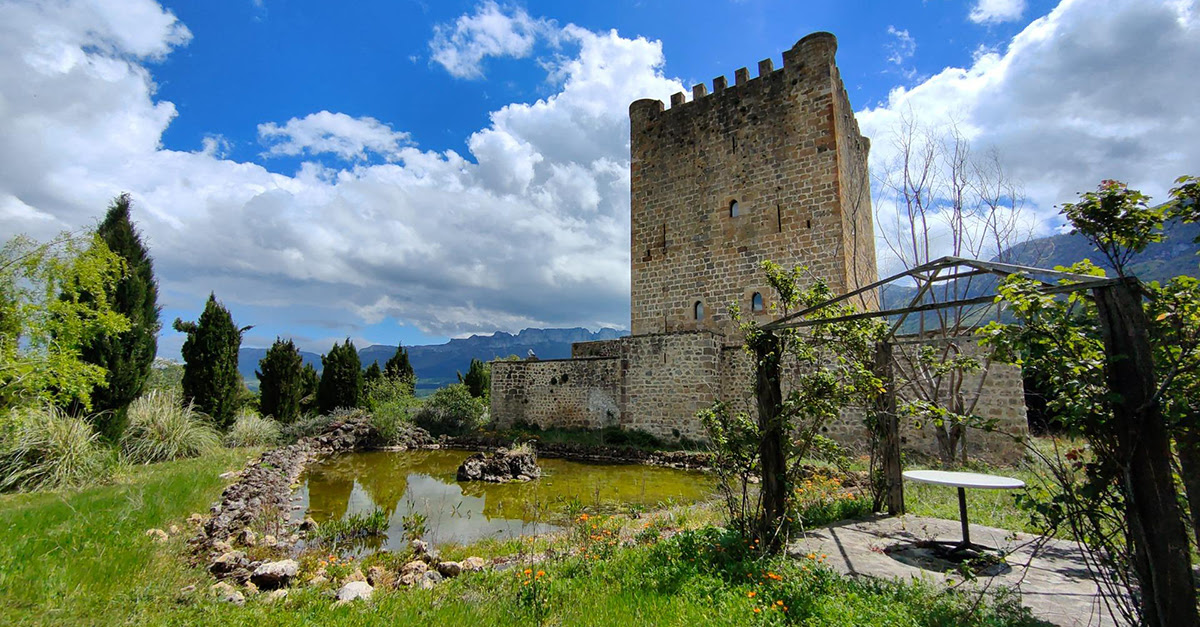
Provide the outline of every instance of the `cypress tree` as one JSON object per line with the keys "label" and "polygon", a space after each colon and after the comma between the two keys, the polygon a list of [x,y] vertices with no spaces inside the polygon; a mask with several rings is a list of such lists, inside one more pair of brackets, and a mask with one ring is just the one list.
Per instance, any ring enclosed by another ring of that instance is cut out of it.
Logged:
{"label": "cypress tree", "polygon": [[394,355],[386,363],[384,369],[384,375],[390,378],[400,380],[407,383],[411,394],[415,389],[416,380],[415,373],[410,363],[407,351],[402,345],[399,345]]}
{"label": "cypress tree", "polygon": [[317,409],[317,395],[319,387],[319,376],[313,365],[305,363],[301,373],[301,390],[300,411],[306,414]]}
{"label": "cypress tree", "polygon": [[108,297],[113,310],[126,316],[132,327],[121,334],[97,336],[82,346],[80,356],[83,361],[106,368],[107,386],[96,386],[91,392],[92,408],[96,413],[94,420],[98,431],[111,441],[119,438],[125,426],[127,406],[144,391],[156,355],[160,308],[157,303],[157,285],[153,271],[153,263],[138,231],[130,220],[131,200],[129,194],[120,194],[110,205],[104,220],[97,229],[97,234],[111,250],[125,261],[126,273],[117,281]]}
{"label": "cypress tree", "polygon": [[260,383],[260,413],[265,416],[272,416],[281,423],[290,424],[299,416],[301,401],[304,394],[303,384],[304,366],[302,357],[292,340],[283,341],[278,337],[259,364],[259,370],[255,373]]}
{"label": "cypress tree", "polygon": [[175,330],[188,334],[182,350],[185,363],[182,383],[184,398],[194,403],[199,410],[208,414],[218,428],[225,429],[232,423],[242,385],[241,377],[237,368],[237,358],[243,333],[252,327],[237,328],[228,311],[211,293],[198,322],[185,322],[177,318],[173,325]]}
{"label": "cypress tree", "polygon": [[364,385],[368,385],[373,382],[382,379],[383,374],[376,360],[364,371]]}
{"label": "cypress tree", "polygon": [[360,404],[363,382],[361,364],[357,351],[348,337],[344,344],[335,344],[326,355],[321,356],[323,368],[318,389],[317,402],[320,411],[326,414],[338,408],[352,408]]}
{"label": "cypress tree", "polygon": [[487,398],[490,391],[490,368],[480,360],[472,358],[467,375],[458,372],[458,381],[466,385],[471,395],[476,398]]}

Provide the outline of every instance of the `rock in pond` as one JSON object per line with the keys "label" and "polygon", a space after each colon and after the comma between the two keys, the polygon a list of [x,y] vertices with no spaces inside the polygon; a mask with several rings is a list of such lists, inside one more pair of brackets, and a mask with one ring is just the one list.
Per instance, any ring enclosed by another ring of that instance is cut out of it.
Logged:
{"label": "rock in pond", "polygon": [[518,481],[527,481],[539,477],[541,473],[534,454],[508,451],[502,449],[494,453],[475,453],[464,460],[457,471],[457,481],[481,481],[499,483]]}

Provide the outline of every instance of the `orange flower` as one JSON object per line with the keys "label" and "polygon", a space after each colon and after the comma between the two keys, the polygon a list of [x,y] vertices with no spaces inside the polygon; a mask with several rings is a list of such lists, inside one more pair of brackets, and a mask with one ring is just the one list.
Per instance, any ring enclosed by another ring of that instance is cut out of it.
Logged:
{"label": "orange flower", "polygon": [[759,613],[761,612],[760,608],[755,607],[753,610],[754,613]]}
{"label": "orange flower", "polygon": [[524,572],[525,575],[529,575],[532,574],[532,570],[530,569],[526,569]]}
{"label": "orange flower", "polygon": [[752,591],[748,592],[748,598],[754,598],[752,597],[756,596],[756,592]]}
{"label": "orange flower", "polygon": [[545,575],[545,572],[541,570],[540,570],[536,572],[536,577],[541,577]]}
{"label": "orange flower", "polygon": [[775,603],[775,605],[779,606],[783,606],[783,601],[781,600],[777,600]]}

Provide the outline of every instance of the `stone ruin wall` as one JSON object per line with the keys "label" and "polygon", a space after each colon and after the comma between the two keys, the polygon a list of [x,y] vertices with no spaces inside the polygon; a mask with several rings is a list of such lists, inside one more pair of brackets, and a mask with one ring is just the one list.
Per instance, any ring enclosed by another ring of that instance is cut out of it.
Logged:
{"label": "stone ruin wall", "polygon": [[622,379],[619,359],[613,358],[526,361],[491,361],[491,413],[500,426],[511,426],[519,421],[544,427],[598,429],[619,423],[621,412]]}
{"label": "stone ruin wall", "polygon": [[[758,77],[751,79],[746,68],[738,69],[731,87],[723,76],[714,80],[711,95],[704,84],[694,86],[690,102],[682,92],[673,96],[669,110],[658,100],[640,100],[631,104],[631,329],[634,336],[706,328],[731,337],[736,333],[727,305],[737,302],[744,313],[767,323],[772,296],[758,264],[769,259],[784,266],[805,265],[813,276],[825,279],[836,294],[875,280],[874,243],[866,165],[869,142],[861,136],[835,64],[836,39],[828,33],[815,33],[783,54],[783,67],[777,70],[770,58],[759,63]],[[763,294],[766,308],[756,315],[749,311],[753,293]],[[694,320],[693,305],[698,301],[704,305],[705,319]],[[737,200],[740,215],[730,216],[730,202]],[[852,216],[843,210],[848,198],[855,202]]]}

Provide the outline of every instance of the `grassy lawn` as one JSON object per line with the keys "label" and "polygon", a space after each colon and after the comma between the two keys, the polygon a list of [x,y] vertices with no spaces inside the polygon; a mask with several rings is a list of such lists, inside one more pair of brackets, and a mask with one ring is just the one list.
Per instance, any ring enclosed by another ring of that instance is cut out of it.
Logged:
{"label": "grassy lawn", "polygon": [[[205,511],[223,488],[220,472],[237,468],[257,450],[222,451],[204,458],[139,467],[116,483],[76,492],[0,496],[0,526],[6,540],[0,544],[0,598],[4,624],[302,625],[443,624],[699,625],[794,624],[819,625],[1035,625],[1016,608],[974,608],[964,598],[921,587],[849,581],[832,574],[813,561],[747,557],[742,547],[711,529],[685,533],[657,544],[587,549],[599,558],[562,557],[537,564],[519,564],[513,569],[469,574],[445,582],[431,590],[378,590],[371,603],[334,607],[330,589],[293,589],[286,599],[272,606],[262,594],[250,595],[242,607],[217,602],[207,590],[213,580],[184,561],[188,514]],[[520,541],[485,546],[447,548],[446,557],[518,551]],[[162,545],[143,535],[148,528],[167,528],[175,524],[185,531]],[[689,517],[693,525],[710,521],[711,514],[679,512],[662,515]],[[587,545],[585,534],[564,538],[558,549]],[[547,573],[532,583],[523,568]],[[543,549],[547,540],[525,543]]]}

